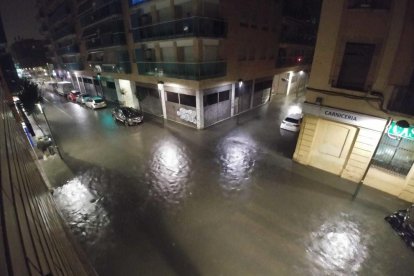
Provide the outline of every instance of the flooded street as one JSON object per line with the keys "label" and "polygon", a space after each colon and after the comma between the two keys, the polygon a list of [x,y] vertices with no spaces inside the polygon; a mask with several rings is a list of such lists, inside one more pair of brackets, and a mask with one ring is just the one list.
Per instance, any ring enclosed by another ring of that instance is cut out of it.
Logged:
{"label": "flooded street", "polygon": [[[364,187],[356,201],[350,199],[356,185],[315,169],[304,167],[291,161],[298,134],[279,130],[280,123],[290,106],[300,104],[303,99],[287,98],[275,96],[270,104],[206,129],[199,131],[169,122],[164,124],[160,119],[146,116],[143,125],[128,127],[115,123],[110,114],[111,108],[95,111],[62,100],[56,95],[47,95],[46,111],[53,133],[62,152],[70,176],[54,182],[54,197],[75,237],[86,252],[99,275],[373,275],[414,275],[414,254],[393,232],[383,218],[397,209],[407,208],[408,204],[380,192]],[[45,171],[53,177],[53,164],[46,164]]]}

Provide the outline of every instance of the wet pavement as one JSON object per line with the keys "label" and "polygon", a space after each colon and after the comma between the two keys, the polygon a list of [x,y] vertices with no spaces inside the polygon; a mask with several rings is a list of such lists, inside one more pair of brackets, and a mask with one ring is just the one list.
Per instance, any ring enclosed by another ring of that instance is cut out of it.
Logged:
{"label": "wet pavement", "polygon": [[[57,158],[46,161],[44,167],[54,187],[54,197],[73,233],[86,252],[99,275],[414,275],[414,254],[401,240],[384,220],[385,216],[398,209],[406,208],[408,203],[367,187],[363,187],[357,199],[350,200],[356,184],[323,172],[294,163],[291,159],[298,135],[279,130],[280,122],[290,106],[303,100],[290,97],[274,96],[272,103],[204,130],[199,131],[170,122],[164,124],[160,119],[146,116],[143,124],[133,127],[126,127],[113,121],[109,109],[93,111],[64,100],[57,95],[47,95],[46,112],[54,135],[64,158],[63,162]],[[57,174],[63,167],[67,172]]]}

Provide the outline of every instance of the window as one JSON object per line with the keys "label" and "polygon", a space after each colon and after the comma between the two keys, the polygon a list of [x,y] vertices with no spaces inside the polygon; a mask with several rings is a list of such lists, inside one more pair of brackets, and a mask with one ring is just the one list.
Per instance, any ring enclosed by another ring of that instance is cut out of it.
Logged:
{"label": "window", "polygon": [[390,0],[349,0],[348,3],[348,8],[351,9],[389,9],[390,7]]}
{"label": "window", "polygon": [[107,81],[107,88],[114,89],[116,89],[115,84],[115,83],[111,81]]}
{"label": "window", "polygon": [[394,139],[388,136],[388,134],[383,134],[380,144],[376,153],[373,159],[372,164],[375,166],[397,174],[406,176],[410,170],[414,162],[414,141],[408,139],[402,138]]}
{"label": "window", "polygon": [[87,78],[83,78],[83,82],[86,83],[92,84],[92,82],[93,84],[92,79]]}
{"label": "window", "polygon": [[221,92],[217,95],[219,95],[219,102],[221,102],[229,100],[229,90]]}
{"label": "window", "polygon": [[171,92],[166,92],[167,94],[167,101],[177,103],[179,103],[179,97],[177,93]]}
{"label": "window", "polygon": [[180,104],[183,105],[189,106],[196,107],[196,97],[194,96],[182,94],[180,94]]}
{"label": "window", "polygon": [[211,93],[213,94],[205,95],[203,98],[203,102],[204,106],[212,105],[217,103],[218,101],[218,94],[216,93]]}
{"label": "window", "polygon": [[350,43],[346,43],[345,50],[336,87],[354,90],[359,91],[364,91],[365,89],[367,76],[371,66],[371,63],[375,48],[375,44]]}

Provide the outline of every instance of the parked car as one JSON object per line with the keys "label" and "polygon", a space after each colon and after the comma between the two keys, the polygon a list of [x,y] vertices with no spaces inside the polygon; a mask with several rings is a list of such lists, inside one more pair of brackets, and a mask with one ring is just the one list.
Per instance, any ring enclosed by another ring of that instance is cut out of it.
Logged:
{"label": "parked car", "polygon": [[69,101],[76,102],[78,97],[80,96],[80,92],[76,90],[71,90],[73,91],[70,91],[67,97]]}
{"label": "parked car", "polygon": [[87,94],[80,94],[78,98],[77,96],[76,102],[80,104],[85,104],[85,103],[87,99],[92,97],[91,95]]}
{"label": "parked car", "polygon": [[102,97],[94,96],[96,97],[91,97],[86,99],[85,106],[86,106],[93,109],[103,108],[107,106],[106,102],[105,101]]}
{"label": "parked car", "polygon": [[298,113],[294,113],[296,114],[291,114],[286,117],[282,122],[280,128],[286,130],[290,131],[297,132],[300,130],[300,123],[301,125],[303,115]]}
{"label": "parked car", "polygon": [[134,108],[128,107],[118,107],[114,109],[113,108],[112,115],[115,120],[122,122],[126,125],[124,126],[128,126],[141,123],[143,120],[143,115],[142,111],[139,110]]}
{"label": "parked car", "polygon": [[57,85],[56,91],[59,95],[67,97],[70,91],[74,89],[72,84],[71,82],[63,81],[62,82],[58,82]]}

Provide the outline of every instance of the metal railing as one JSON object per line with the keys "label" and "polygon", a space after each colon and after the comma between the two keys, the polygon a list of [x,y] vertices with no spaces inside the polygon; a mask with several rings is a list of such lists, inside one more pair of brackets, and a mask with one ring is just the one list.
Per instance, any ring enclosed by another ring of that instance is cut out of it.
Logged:
{"label": "metal railing", "polygon": [[0,206],[0,275],[96,275],[77,246],[72,242],[71,237],[56,207],[37,165],[31,148],[19,121],[17,113],[14,107],[10,107],[6,99],[5,90],[0,86],[0,112],[2,116],[0,123],[0,173],[1,183]]}
{"label": "metal railing", "polygon": [[226,36],[227,30],[227,24],[224,20],[194,16],[192,17],[165,22],[158,23],[140,27],[136,29],[133,29],[133,37],[135,42],[151,40],[157,40],[181,37],[190,37],[194,36],[199,37],[208,37],[221,38]]}
{"label": "metal railing", "polygon": [[182,79],[199,80],[212,78],[221,77],[226,75],[226,61],[215,61],[213,62],[192,63],[184,62],[137,62],[139,74],[146,75],[153,75],[170,77]]}

